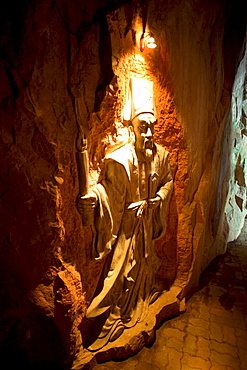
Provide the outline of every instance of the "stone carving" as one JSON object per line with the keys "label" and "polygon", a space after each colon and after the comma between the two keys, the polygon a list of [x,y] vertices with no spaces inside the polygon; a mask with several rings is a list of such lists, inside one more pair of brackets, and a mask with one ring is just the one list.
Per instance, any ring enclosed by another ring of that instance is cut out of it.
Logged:
{"label": "stone carving", "polygon": [[[165,228],[166,212],[173,184],[169,163],[169,153],[163,148],[153,142],[154,125],[156,121],[153,100],[153,87],[151,81],[132,79],[131,94],[128,109],[130,121],[130,139],[128,143],[106,155],[102,172],[98,184],[84,196],[78,198],[77,208],[80,214],[94,212],[94,223],[96,234],[93,249],[93,258],[100,259],[106,256],[103,270],[93,299],[87,311],[86,317],[94,320],[88,345],[88,349],[94,351],[100,349],[107,343],[114,340],[121,335],[124,330],[133,326],[144,318],[147,313],[149,305],[154,302],[163,290],[162,283],[156,278],[155,273],[159,266],[159,259],[154,250],[153,241],[163,235]],[[136,90],[141,85],[142,96]]]}

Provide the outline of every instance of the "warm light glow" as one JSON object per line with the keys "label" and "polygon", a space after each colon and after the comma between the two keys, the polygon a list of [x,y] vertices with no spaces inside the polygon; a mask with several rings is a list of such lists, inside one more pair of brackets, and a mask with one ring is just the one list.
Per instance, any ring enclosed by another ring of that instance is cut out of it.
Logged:
{"label": "warm light glow", "polygon": [[144,62],[146,60],[143,58],[144,57],[139,54],[136,54],[135,56],[135,60],[136,59],[141,62]]}
{"label": "warm light glow", "polygon": [[147,47],[150,48],[156,48],[157,46],[156,42],[155,41],[154,37],[151,36],[148,41],[147,43]]}
{"label": "warm light glow", "polygon": [[140,40],[140,51],[143,52],[146,46],[149,48],[153,49],[157,47],[157,45],[154,38],[152,34],[148,33],[149,34],[143,35],[142,36]]}

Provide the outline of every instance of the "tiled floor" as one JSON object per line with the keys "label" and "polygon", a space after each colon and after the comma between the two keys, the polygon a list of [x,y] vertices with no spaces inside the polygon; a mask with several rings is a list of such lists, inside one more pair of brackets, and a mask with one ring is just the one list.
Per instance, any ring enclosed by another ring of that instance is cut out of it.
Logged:
{"label": "tiled floor", "polygon": [[234,243],[230,243],[227,253],[214,261],[204,275],[202,282],[202,288],[187,302],[187,311],[180,316],[164,323],[157,332],[156,341],[150,348],[144,348],[136,355],[124,361],[115,362],[113,361],[97,365],[93,370],[106,370],[110,369],[127,370],[193,370],[197,369],[206,370],[247,370],[247,231]]}

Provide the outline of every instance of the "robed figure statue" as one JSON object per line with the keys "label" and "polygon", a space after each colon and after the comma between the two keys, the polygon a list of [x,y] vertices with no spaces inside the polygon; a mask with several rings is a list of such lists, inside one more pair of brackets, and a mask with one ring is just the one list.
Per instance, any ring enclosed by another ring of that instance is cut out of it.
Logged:
{"label": "robed figure statue", "polygon": [[154,127],[156,120],[153,99],[153,86],[151,81],[133,78],[131,84],[128,112],[130,121],[130,139],[128,143],[106,155],[99,182],[90,191],[86,196],[79,197],[77,206],[80,214],[94,212],[94,223],[96,234],[92,254],[94,259],[101,259],[106,256],[102,273],[92,301],[89,306],[86,315],[88,319],[94,320],[88,349],[92,351],[98,350],[121,335],[123,331],[134,326],[144,318],[148,311],[149,305],[156,300],[163,291],[162,283],[158,280],[155,274],[159,266],[159,259],[154,249],[154,240],[161,237],[165,231],[166,221],[166,212],[173,185],[169,162],[169,153],[162,147],[153,142]]}

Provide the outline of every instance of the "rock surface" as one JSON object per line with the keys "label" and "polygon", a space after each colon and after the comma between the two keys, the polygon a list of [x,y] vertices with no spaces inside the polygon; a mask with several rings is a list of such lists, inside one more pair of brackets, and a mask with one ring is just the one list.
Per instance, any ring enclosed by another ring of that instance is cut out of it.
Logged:
{"label": "rock surface", "polygon": [[246,168],[247,146],[247,132],[246,128],[247,106],[247,45],[243,44],[242,58],[239,63],[233,87],[231,107],[228,124],[231,128],[229,137],[230,145],[230,181],[225,211],[227,223],[229,227],[228,241],[233,241],[238,237],[244,224],[245,217],[247,213],[246,202],[246,191],[247,173]]}
{"label": "rock surface", "polygon": [[[107,149],[117,141],[126,137],[126,129],[122,122],[122,112],[130,75],[153,79],[155,86],[155,100],[159,119],[155,134],[156,142],[169,150],[174,181],[174,190],[169,209],[166,236],[155,245],[162,264],[157,274],[164,279],[167,289],[179,286],[179,301],[191,295],[197,288],[200,274],[214,257],[224,252],[227,241],[238,235],[230,232],[232,212],[242,208],[240,219],[244,218],[246,211],[244,145],[246,118],[246,94],[238,93],[234,99],[239,107],[243,101],[243,121],[238,111],[234,120],[240,131],[233,153],[235,162],[230,173],[222,164],[231,147],[221,142],[231,133],[226,120],[230,105],[232,86],[245,31],[245,8],[238,7],[234,1],[220,2],[150,0],[147,8],[144,1],[115,0],[98,2],[33,0],[19,2],[13,0],[8,2],[1,16],[1,36],[0,101],[1,106],[0,145],[1,152],[0,185],[1,250],[0,267],[0,315],[2,355],[8,359],[14,353],[19,353],[19,362],[50,364],[68,366],[79,357],[90,325],[83,320],[102,268],[102,263],[91,261],[90,254],[92,237],[90,228],[83,227],[75,206],[78,184],[75,156],[78,127],[82,127],[88,137],[91,183],[97,182],[101,162]],[[152,51],[139,52],[139,42],[146,10],[148,10],[146,27],[155,34],[158,47]],[[227,203],[228,179],[235,178],[230,184],[235,190],[231,211],[224,211]],[[235,85],[234,92],[244,87],[242,76]],[[140,340],[137,350],[147,342]],[[126,357],[129,353],[127,346],[122,355]],[[172,308],[165,317],[174,315]]]}

